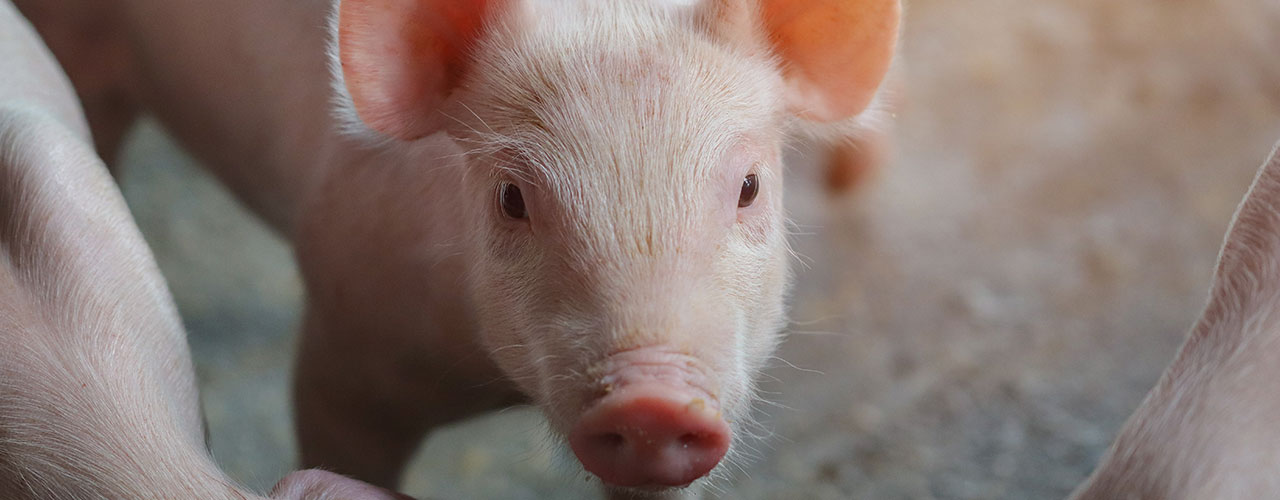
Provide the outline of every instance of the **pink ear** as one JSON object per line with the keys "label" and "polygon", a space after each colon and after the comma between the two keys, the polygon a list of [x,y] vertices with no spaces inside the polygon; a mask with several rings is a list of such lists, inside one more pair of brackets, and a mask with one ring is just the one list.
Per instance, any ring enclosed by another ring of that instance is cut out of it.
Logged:
{"label": "pink ear", "polygon": [[446,120],[439,108],[457,85],[467,69],[469,52],[481,35],[483,25],[491,9],[500,0],[342,0],[339,9],[338,43],[344,81],[360,119],[371,128],[387,135],[404,140],[416,139],[433,133],[443,127]]}
{"label": "pink ear", "polygon": [[899,0],[760,0],[762,24],[767,31],[774,49],[785,65],[788,88],[788,105],[801,116],[816,121],[835,121],[853,116],[861,112],[869,105],[888,70],[896,47],[901,6]]}

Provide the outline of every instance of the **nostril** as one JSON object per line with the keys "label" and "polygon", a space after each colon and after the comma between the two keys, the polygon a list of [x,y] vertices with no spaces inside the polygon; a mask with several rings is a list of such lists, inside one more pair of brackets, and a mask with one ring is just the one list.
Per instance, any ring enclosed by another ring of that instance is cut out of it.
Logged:
{"label": "nostril", "polygon": [[626,441],[625,437],[620,434],[615,432],[601,434],[594,439],[600,447],[607,449],[615,449],[623,447]]}
{"label": "nostril", "polygon": [[613,394],[585,412],[569,435],[570,445],[586,470],[601,478],[606,484],[625,487],[682,487],[708,474],[722,459],[730,444],[730,430],[719,414],[697,405],[691,405],[686,398],[669,396],[670,389],[663,386],[632,388],[629,394]]}

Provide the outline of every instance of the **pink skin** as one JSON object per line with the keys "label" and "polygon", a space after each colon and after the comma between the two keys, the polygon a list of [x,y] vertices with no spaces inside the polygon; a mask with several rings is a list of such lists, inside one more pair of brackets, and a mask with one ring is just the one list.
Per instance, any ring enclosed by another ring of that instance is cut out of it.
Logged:
{"label": "pink skin", "polygon": [[[104,9],[97,19],[129,42],[129,79],[111,80],[90,67],[68,67],[82,94],[120,85],[146,105],[246,203],[293,241],[308,293],[295,396],[302,461],[387,486],[397,484],[404,463],[431,428],[527,397],[543,408],[552,429],[565,436],[609,428],[609,421],[644,423],[645,433],[705,438],[706,446],[663,448],[670,463],[649,464],[637,478],[615,474],[626,458],[576,446],[585,466],[609,482],[661,488],[712,474],[748,422],[755,378],[779,339],[788,275],[780,151],[803,117],[831,121],[829,136],[844,138],[874,121],[876,88],[896,44],[897,0],[847,0],[828,13],[828,2],[779,0],[768,19],[742,1],[537,2],[518,0],[344,0],[336,6],[328,0],[55,0],[72,10]],[[614,352],[675,352],[697,377],[647,379]],[[504,216],[497,197],[507,184],[519,187],[529,215],[519,220]],[[761,191],[753,203],[738,207],[744,177],[757,174]],[[600,398],[608,375],[625,384],[615,396]],[[67,42],[62,57],[74,61],[75,44]],[[863,68],[849,81],[845,61]],[[664,413],[678,418],[670,422],[650,418]]]}
{"label": "pink skin", "polygon": [[[770,87],[778,82],[761,71],[758,86],[721,100],[696,85],[701,80],[749,78],[732,73],[732,62],[707,48],[705,74],[648,60],[648,74],[632,74],[630,58],[599,59],[600,71],[634,83],[632,104],[619,105],[613,80],[574,95],[571,105],[591,109],[592,121],[556,116],[556,97],[517,87],[525,83],[477,78],[467,84],[477,94],[459,99],[478,116],[455,133],[471,144],[509,144],[499,157],[479,156],[469,167],[475,191],[506,182],[519,186],[529,215],[523,220],[506,217],[488,200],[479,197],[471,210],[473,227],[492,228],[472,236],[478,249],[473,285],[481,303],[480,334],[501,368],[546,409],[552,427],[565,434],[584,467],[611,486],[649,488],[683,486],[715,469],[735,434],[724,420],[746,421],[753,377],[772,348],[782,316],[781,294],[787,280],[781,210],[779,136],[770,133]],[[480,71],[476,75],[549,74],[567,86],[579,87],[578,79],[600,81],[597,74],[556,73],[557,61],[498,42],[493,53],[477,53],[478,60],[519,66]],[[520,120],[498,120],[502,108],[527,109],[567,144],[611,144],[617,150],[544,151],[506,139],[531,133]],[[655,121],[687,124],[692,132],[674,137],[662,130],[632,130],[645,107],[656,109]],[[755,173],[762,187],[752,204],[738,207],[744,177]],[[743,113],[732,128],[718,129],[719,109],[759,109],[756,115]],[[491,86],[517,89],[512,101],[482,98]],[[706,446],[671,445],[691,432]],[[603,446],[610,438],[592,439],[601,432],[623,436],[620,446]],[[699,397],[710,412],[684,412]],[[611,384],[620,392],[599,399]],[[591,167],[616,162],[612,172]],[[652,418],[664,414],[680,419],[670,422]],[[665,443],[637,441],[641,434]],[[624,435],[620,427],[643,424]],[[738,295],[722,293],[723,288],[738,288]],[[610,160],[613,155],[635,158],[628,161]],[[724,321],[741,317],[740,327]]]}
{"label": "pink skin", "polygon": [[1280,409],[1275,383],[1280,377],[1280,246],[1280,143],[1276,147],[1236,214],[1221,252],[1208,304],[1183,347],[1154,388],[1120,431],[1116,440],[1091,477],[1071,496],[1077,500],[1098,500],[1120,498],[1200,498],[1233,499],[1280,498],[1280,430],[1275,421]]}
{"label": "pink skin", "polygon": [[[67,80],[33,30],[7,0],[0,0],[0,133],[0,498],[15,500],[45,498],[170,498],[237,499],[264,498],[238,486],[218,469],[204,447],[194,376],[182,326],[163,280],[102,161],[94,153],[87,126]],[[343,498],[355,500],[392,500],[405,497],[327,472],[305,471],[288,476],[272,498],[295,500]]]}
{"label": "pink skin", "polygon": [[586,469],[610,484],[627,487],[682,487],[705,475],[713,469],[728,450],[730,442],[730,429],[721,417],[714,391],[706,387],[709,378],[697,368],[700,364],[690,356],[658,349],[642,348],[615,354],[606,359],[599,382],[602,396],[584,411],[568,436],[569,444]]}
{"label": "pink skin", "polygon": [[688,395],[660,383],[644,386],[634,386],[624,394],[613,395],[602,400],[581,416],[568,438],[571,446],[586,470],[612,485],[624,487],[684,487],[706,475],[717,466],[730,446],[730,429],[717,412],[706,407],[703,398]]}
{"label": "pink skin", "polygon": [[323,500],[332,499],[355,500],[413,500],[409,496],[350,479],[332,472],[315,469],[292,472],[279,481],[271,491],[270,498],[276,500],[296,499],[301,500]]}

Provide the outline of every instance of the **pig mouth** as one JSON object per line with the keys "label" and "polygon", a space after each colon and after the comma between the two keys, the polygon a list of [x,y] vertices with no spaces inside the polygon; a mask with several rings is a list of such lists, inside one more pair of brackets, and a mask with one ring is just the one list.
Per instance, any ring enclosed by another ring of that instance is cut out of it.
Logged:
{"label": "pig mouth", "polygon": [[599,477],[608,487],[650,491],[684,487],[705,476],[718,466],[731,444],[732,433],[720,410],[720,402],[714,390],[708,390],[712,380],[698,360],[690,355],[662,347],[648,347],[622,351],[609,356],[590,370],[589,374],[599,374],[596,395],[584,408],[568,435],[569,444],[586,470]]}

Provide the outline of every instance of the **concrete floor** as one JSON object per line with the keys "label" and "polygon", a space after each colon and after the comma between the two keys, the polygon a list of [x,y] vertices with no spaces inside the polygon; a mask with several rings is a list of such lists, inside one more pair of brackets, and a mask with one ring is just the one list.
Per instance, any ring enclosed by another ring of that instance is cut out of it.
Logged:
{"label": "concrete floor", "polygon": [[[759,408],[770,435],[756,443],[758,459],[731,483],[718,485],[709,495],[722,498],[1013,499],[1061,498],[1088,474],[1111,437],[1169,361],[1202,306],[1222,232],[1258,165],[1280,135],[1280,7],[1274,1],[910,0],[907,5],[893,158],[881,175],[852,197],[825,197],[804,155],[795,155],[788,194],[800,261],[789,337],[763,387],[774,404]],[[189,329],[215,454],[229,473],[253,487],[266,488],[294,465],[287,385],[302,294],[288,248],[251,218],[155,128],[147,123],[135,131],[125,154],[124,191],[169,280]],[[517,408],[437,432],[422,450],[404,487],[410,494],[450,499],[593,498],[596,485],[547,439],[536,411]]]}

